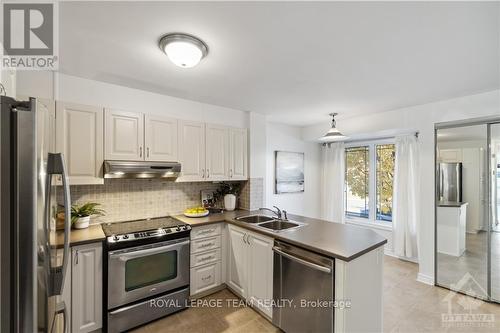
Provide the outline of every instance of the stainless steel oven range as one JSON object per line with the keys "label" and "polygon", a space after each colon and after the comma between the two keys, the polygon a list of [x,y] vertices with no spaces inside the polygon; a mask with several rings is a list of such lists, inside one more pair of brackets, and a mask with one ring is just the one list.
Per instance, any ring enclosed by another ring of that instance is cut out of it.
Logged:
{"label": "stainless steel oven range", "polygon": [[106,301],[105,321],[107,332],[121,332],[159,318],[185,308],[189,296],[190,226],[170,217],[141,220],[108,224],[102,226],[106,237],[107,260],[105,267],[106,291],[104,297]]}

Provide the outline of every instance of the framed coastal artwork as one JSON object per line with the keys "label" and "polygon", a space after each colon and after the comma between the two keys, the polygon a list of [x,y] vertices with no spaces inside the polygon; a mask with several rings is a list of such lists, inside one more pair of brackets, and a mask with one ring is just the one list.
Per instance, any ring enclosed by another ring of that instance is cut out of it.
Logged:
{"label": "framed coastal artwork", "polygon": [[297,152],[275,151],[275,186],[274,190],[275,194],[290,193],[304,192],[304,153]]}

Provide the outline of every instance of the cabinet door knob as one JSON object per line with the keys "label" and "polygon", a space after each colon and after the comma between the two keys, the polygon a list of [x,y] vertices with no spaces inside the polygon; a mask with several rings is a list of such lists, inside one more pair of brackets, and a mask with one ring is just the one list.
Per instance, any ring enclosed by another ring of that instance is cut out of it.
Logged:
{"label": "cabinet door knob", "polygon": [[139,157],[142,157],[142,145],[139,149]]}
{"label": "cabinet door knob", "polygon": [[148,146],[146,150],[147,155],[148,159],[150,155],[150,149]]}
{"label": "cabinet door knob", "polygon": [[206,170],[202,169],[201,168],[202,178],[205,178],[205,171]]}
{"label": "cabinet door knob", "polygon": [[207,178],[210,178],[209,168],[208,170],[207,168]]}

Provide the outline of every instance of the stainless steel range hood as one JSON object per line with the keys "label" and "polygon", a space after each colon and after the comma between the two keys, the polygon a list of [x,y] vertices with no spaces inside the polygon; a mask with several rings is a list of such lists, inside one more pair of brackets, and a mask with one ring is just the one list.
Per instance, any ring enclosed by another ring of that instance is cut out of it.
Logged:
{"label": "stainless steel range hood", "polygon": [[104,178],[116,178],[139,179],[143,179],[160,178],[174,180],[179,176],[181,169],[181,164],[177,162],[171,162],[127,161],[112,161],[108,160],[104,162]]}

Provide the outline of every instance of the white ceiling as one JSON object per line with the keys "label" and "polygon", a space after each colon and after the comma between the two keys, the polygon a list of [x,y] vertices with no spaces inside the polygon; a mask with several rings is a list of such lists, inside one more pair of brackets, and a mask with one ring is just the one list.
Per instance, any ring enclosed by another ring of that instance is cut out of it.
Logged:
{"label": "white ceiling", "polygon": [[[457,2],[363,2],[352,3],[340,2],[273,2],[203,2],[199,3],[159,2],[63,2],[60,6],[60,69],[63,73],[247,111],[253,111],[269,115],[269,120],[302,126],[329,120],[328,113],[334,111],[346,116],[382,111],[492,90],[499,88],[499,3]],[[195,69],[176,68],[157,47],[159,36],[170,32],[187,32],[202,38],[210,48],[209,55]]]}

